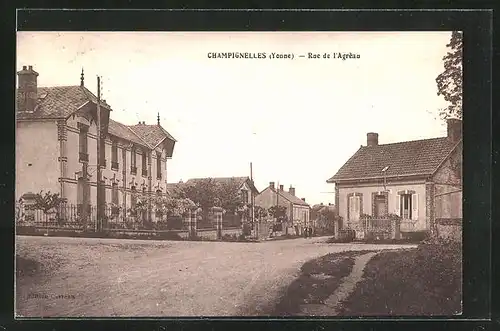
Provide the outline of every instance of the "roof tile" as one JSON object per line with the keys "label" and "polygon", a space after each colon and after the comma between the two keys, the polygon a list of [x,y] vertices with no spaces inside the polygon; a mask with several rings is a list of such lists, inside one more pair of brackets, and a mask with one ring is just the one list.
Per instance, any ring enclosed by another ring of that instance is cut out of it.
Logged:
{"label": "roof tile", "polygon": [[383,177],[382,169],[388,167],[385,176],[431,175],[441,163],[446,158],[456,145],[456,144],[446,137],[435,138],[386,144],[374,146],[362,146],[338,171],[334,176],[327,181],[331,183],[341,180],[347,180],[373,178],[379,178]]}

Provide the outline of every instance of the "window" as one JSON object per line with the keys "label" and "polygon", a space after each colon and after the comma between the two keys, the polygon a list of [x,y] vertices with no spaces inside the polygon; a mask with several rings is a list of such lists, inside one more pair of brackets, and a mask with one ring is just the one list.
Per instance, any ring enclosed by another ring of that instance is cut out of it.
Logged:
{"label": "window", "polygon": [[114,205],[118,205],[119,204],[118,193],[118,185],[116,182],[112,184],[112,202]]}
{"label": "window", "polygon": [[106,154],[105,149],[106,145],[105,143],[105,139],[101,139],[100,142],[100,163],[102,167],[106,167]]}
{"label": "window", "polygon": [[246,190],[241,190],[241,196],[242,200],[244,203],[248,203],[248,191]]}
{"label": "window", "polygon": [[157,179],[161,179],[162,178],[161,167],[161,153],[157,153],[156,165],[157,173]]}
{"label": "window", "polygon": [[147,154],[146,150],[143,150],[142,153],[142,174],[143,176],[147,176],[147,161],[146,156],[147,158]]}
{"label": "window", "polygon": [[82,161],[88,161],[88,145],[87,132],[87,128],[82,127],[80,128],[79,137],[79,160]]}
{"label": "window", "polygon": [[113,141],[112,144],[112,155],[111,168],[117,170],[118,168],[118,143],[115,141]]}
{"label": "window", "polygon": [[136,190],[135,186],[132,186],[131,189],[131,208],[135,208],[136,206],[137,198],[136,194]]}
{"label": "window", "polygon": [[372,209],[372,215],[378,218],[382,218],[387,216],[388,214],[388,204],[386,195],[382,194],[373,194]]}
{"label": "window", "polygon": [[398,215],[400,215],[402,219],[413,220],[418,220],[418,194],[414,193],[406,193],[406,192],[399,195],[399,206],[399,210],[396,211]]}
{"label": "window", "polygon": [[104,181],[101,181],[100,191],[101,193],[102,205],[103,209],[106,204],[106,187]]}
{"label": "window", "polygon": [[132,174],[136,174],[137,173],[136,160],[136,149],[134,145],[131,150],[131,172]]}
{"label": "window", "polygon": [[411,219],[412,205],[412,203],[411,194],[404,194],[400,195],[400,216],[404,219]]}
{"label": "window", "polygon": [[79,178],[77,182],[77,214],[80,215],[82,214],[82,209],[84,204],[85,192],[84,193],[85,187],[85,181],[83,178]]}
{"label": "window", "polygon": [[360,217],[361,213],[361,196],[357,195],[353,195],[348,197],[348,219],[351,221],[358,221]]}

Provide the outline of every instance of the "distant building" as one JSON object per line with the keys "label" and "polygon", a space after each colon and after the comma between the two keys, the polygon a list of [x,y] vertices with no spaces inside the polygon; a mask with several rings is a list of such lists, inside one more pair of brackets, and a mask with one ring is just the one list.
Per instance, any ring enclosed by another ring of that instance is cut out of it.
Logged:
{"label": "distant building", "polygon": [[222,177],[200,178],[195,178],[187,180],[183,185],[193,185],[201,181],[211,180],[217,184],[230,184],[234,183],[238,188],[243,203],[248,204],[252,204],[252,197],[255,197],[258,193],[258,191],[251,179],[247,176],[240,177]]}
{"label": "distant building", "polygon": [[409,141],[387,144],[378,144],[378,133],[367,133],[367,146],[363,146],[326,182],[335,184],[335,195],[337,211],[344,221],[344,227],[357,229],[360,218],[364,213],[379,218],[392,214],[398,214],[402,219],[401,232],[431,231],[436,218],[462,218],[462,120],[448,119],[447,137]]}
{"label": "distant building", "polygon": [[301,229],[305,226],[309,226],[310,216],[310,206],[306,203],[305,199],[301,199],[295,196],[295,187],[290,187],[288,191],[283,190],[283,185],[276,189],[274,182],[270,182],[269,186],[257,195],[255,199],[255,205],[262,207],[266,210],[273,206],[279,205],[286,208],[289,226],[295,227],[296,226]]}
{"label": "distant building", "polygon": [[[38,73],[33,70],[32,66],[24,67],[18,73],[17,105],[16,116],[16,198],[28,193],[37,193],[41,190],[57,193],[69,203],[81,206],[96,205],[97,187],[96,175],[97,165],[97,125],[97,97],[84,86],[83,71],[80,80],[80,85],[70,86],[38,87],[37,82]],[[111,203],[128,208],[134,205],[136,194],[140,192],[162,194],[166,192],[167,174],[167,160],[172,157],[176,141],[160,124],[159,118],[157,124],[149,125],[142,121],[136,125],[126,125],[110,119],[111,107],[102,99],[101,104],[101,121],[104,133],[101,149],[102,157],[103,202]]]}
{"label": "distant building", "polygon": [[327,212],[336,213],[336,209],[334,205],[332,204],[324,205],[326,204],[320,203],[322,204],[317,204],[312,206],[311,208],[310,215],[311,220],[319,220],[324,213]]}

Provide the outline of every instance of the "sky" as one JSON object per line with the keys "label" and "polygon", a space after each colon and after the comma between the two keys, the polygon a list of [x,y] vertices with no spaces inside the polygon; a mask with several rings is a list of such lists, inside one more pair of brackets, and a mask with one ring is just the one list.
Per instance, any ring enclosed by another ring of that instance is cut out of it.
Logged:
{"label": "sky", "polygon": [[[159,112],[161,124],[177,141],[172,159],[168,161],[167,180],[172,183],[197,177],[217,177],[250,176],[250,161],[253,166],[254,181],[259,190],[265,189],[271,181],[296,189],[296,195],[310,203],[334,203],[334,184],[325,183],[366,141],[366,132],[378,132],[380,144],[445,136],[446,128],[437,111],[448,104],[438,95],[435,79],[444,69],[442,61],[451,32],[188,32],[17,32],[17,71],[24,65],[30,65],[39,73],[38,86],[79,85],[82,68],[85,76],[85,86],[97,95],[97,75],[102,77],[102,97],[112,108],[111,119],[130,125],[143,121],[154,125]],[[266,53],[265,59],[245,58],[231,59],[209,58],[208,54],[226,52]],[[344,60],[332,56],[339,53],[360,55]],[[293,59],[271,57],[271,53],[293,55]],[[321,58],[308,58],[308,53],[319,54]],[[331,58],[322,58],[326,52]]]}

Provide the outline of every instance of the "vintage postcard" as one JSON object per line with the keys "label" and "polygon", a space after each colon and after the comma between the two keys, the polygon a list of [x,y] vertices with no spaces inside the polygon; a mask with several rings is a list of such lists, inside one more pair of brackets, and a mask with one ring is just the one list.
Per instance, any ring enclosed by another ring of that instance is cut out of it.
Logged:
{"label": "vintage postcard", "polygon": [[453,316],[462,312],[462,32],[56,32],[17,32],[16,129],[16,240],[15,317],[132,317],[307,316],[314,317],[381,316]]}

